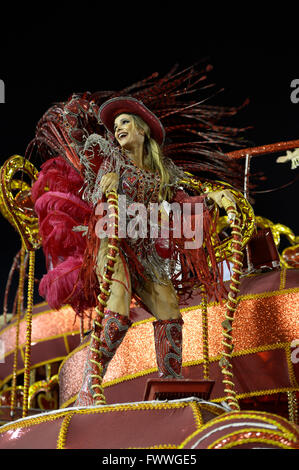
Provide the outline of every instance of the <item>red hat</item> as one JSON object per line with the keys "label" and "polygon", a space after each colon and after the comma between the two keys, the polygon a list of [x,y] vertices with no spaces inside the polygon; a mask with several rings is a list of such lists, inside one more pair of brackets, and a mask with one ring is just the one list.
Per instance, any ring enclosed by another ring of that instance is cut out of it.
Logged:
{"label": "red hat", "polygon": [[140,101],[132,97],[120,96],[108,100],[101,105],[99,112],[100,119],[108,131],[114,134],[114,121],[117,116],[123,113],[134,114],[138,115],[149,127],[151,132],[151,136],[159,145],[163,144],[165,136],[165,131],[162,124],[155,114],[154,114]]}

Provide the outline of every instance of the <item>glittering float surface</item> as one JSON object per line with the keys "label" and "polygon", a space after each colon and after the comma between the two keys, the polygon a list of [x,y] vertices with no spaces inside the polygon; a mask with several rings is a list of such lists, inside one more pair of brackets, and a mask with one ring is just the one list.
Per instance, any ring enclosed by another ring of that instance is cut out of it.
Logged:
{"label": "glittering float surface", "polygon": [[[264,390],[272,391],[279,390],[298,390],[299,369],[291,360],[292,342],[299,337],[299,270],[283,270],[243,279],[241,286],[240,302],[236,312],[233,327],[233,339],[234,343],[233,360],[237,390],[239,394],[258,393]],[[111,362],[103,381],[108,402],[130,401],[130,395],[134,400],[142,399],[142,391],[137,391],[138,387],[143,387],[147,378],[157,376],[157,370],[154,345],[152,317],[133,324]],[[184,307],[181,312],[184,320],[183,333],[183,373],[186,378],[202,378],[202,364],[203,360],[202,343],[201,312],[199,304]],[[210,378],[217,381],[211,399],[221,399],[223,395],[220,368],[218,364],[222,350],[222,323],[226,306],[211,302],[208,307],[208,327]],[[74,401],[74,393],[78,392],[81,383],[83,366],[87,345],[82,343],[62,364],[60,371],[60,405],[66,406]]]}
{"label": "glittering float surface", "polygon": [[117,449],[140,448],[175,449],[202,426],[210,420],[222,414],[226,411],[222,406],[209,403],[201,403],[194,398],[189,399],[165,402],[155,402],[132,403],[121,405],[73,408],[34,416],[0,427],[0,449]]}
{"label": "glittering float surface", "polygon": [[223,406],[190,398],[165,402],[160,401],[74,408],[70,408],[33,416],[0,427],[0,449],[133,449],[169,449],[223,449],[254,448],[299,449],[299,434],[298,427],[276,415],[260,412],[228,412]]}
{"label": "glittering float surface", "polygon": [[[31,345],[32,349],[31,360],[32,367],[56,360],[61,361],[65,357],[75,348],[80,344],[80,325],[79,320],[75,318],[75,312],[71,307],[67,306],[57,310],[50,309],[46,303],[36,305],[33,309],[32,326],[32,339]],[[1,361],[0,366],[0,383],[2,385],[11,379],[13,358],[16,341],[16,319],[11,322],[0,329],[0,338],[4,347],[4,357]],[[19,339],[18,372],[22,371],[24,367],[24,354],[26,338],[26,321],[23,316],[20,322]]]}
{"label": "glittering float surface", "polygon": [[[78,319],[75,319],[75,314],[73,309],[67,306],[57,310],[50,309],[45,303],[44,305],[46,309],[43,310],[37,306],[33,309],[32,336],[32,342],[34,342],[57,336],[72,331],[78,331],[80,326]],[[5,344],[6,353],[7,353],[13,350],[15,346],[15,321],[5,326],[0,331],[0,338]],[[25,343],[26,333],[26,323],[23,317],[20,323],[19,344],[21,345]]]}

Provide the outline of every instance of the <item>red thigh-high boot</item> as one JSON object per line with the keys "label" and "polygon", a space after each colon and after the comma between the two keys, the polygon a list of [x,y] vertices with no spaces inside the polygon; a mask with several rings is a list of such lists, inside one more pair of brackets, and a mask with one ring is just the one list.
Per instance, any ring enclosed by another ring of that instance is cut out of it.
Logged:
{"label": "red thigh-high boot", "polygon": [[154,329],[154,335],[156,355],[156,359],[158,367],[159,375],[162,378],[183,378],[181,373],[182,365],[182,329],[183,321],[181,317],[180,319],[158,320],[153,323]]}
{"label": "red thigh-high boot", "polygon": [[121,343],[125,335],[132,323],[128,317],[118,314],[118,313],[107,310],[102,322],[103,329],[102,329],[99,342],[96,338],[93,342],[93,351],[89,348],[85,365],[82,386],[78,394],[75,406],[89,406],[95,404],[94,396],[95,392],[92,387],[92,374],[93,374],[91,362],[94,355],[94,349],[96,348],[100,354],[98,354],[97,361],[102,367],[102,378],[106,372],[109,363],[113,357],[118,347]]}

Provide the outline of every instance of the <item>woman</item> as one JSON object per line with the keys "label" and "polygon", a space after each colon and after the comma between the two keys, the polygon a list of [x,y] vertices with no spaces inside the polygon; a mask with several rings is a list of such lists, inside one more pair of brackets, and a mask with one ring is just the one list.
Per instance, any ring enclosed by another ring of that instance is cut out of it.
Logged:
{"label": "woman", "polygon": [[[110,136],[114,136],[117,146],[96,134],[92,134],[86,141],[81,161],[86,170],[86,175],[90,174],[92,164],[97,161],[97,178],[91,184],[86,176],[85,199],[94,204],[96,215],[98,201],[102,202],[102,196],[112,190],[116,190],[118,194],[126,196],[126,207],[135,202],[144,204],[148,210],[152,203],[192,201],[184,189],[182,181],[187,176],[168,159],[164,158],[161,149],[165,135],[164,129],[159,119],[141,102],[131,97],[118,97],[107,101],[100,107],[100,118]],[[143,305],[156,319],[153,323],[156,354],[159,376],[165,378],[181,378],[182,358],[182,328],[183,322],[179,307],[177,286],[192,286],[189,273],[180,272],[177,261],[179,252],[174,247],[164,256],[160,246],[161,240],[151,238],[149,232],[146,237],[120,239],[120,255],[117,260],[101,334],[100,361],[104,374],[109,363],[131,324],[129,316],[132,296],[141,301]],[[95,271],[99,284],[102,280],[107,254],[107,237],[95,242],[95,236],[90,234],[89,241],[97,247]],[[88,385],[90,378],[88,374],[89,366],[87,359],[83,384],[76,403],[78,405],[91,404],[90,397],[92,391]],[[234,198],[227,190],[209,193],[209,197],[222,207],[224,198],[229,199],[234,206]],[[213,277],[206,277],[203,282],[217,289],[218,270]],[[88,270],[85,262],[81,273],[83,277]],[[196,259],[202,259],[203,249],[200,250],[201,258],[197,258],[194,252],[190,255]],[[209,236],[209,227],[204,235]],[[131,215],[126,216],[129,223]],[[206,210],[204,216],[209,217]]]}

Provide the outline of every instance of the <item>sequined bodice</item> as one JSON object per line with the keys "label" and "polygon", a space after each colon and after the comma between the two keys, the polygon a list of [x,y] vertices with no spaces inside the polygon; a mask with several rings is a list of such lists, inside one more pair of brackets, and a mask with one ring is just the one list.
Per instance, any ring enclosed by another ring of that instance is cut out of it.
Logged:
{"label": "sequined bodice", "polygon": [[123,169],[120,176],[120,183],[119,192],[127,196],[129,202],[136,202],[143,203],[146,207],[151,202],[158,202],[158,197],[160,186],[160,177],[158,172],[153,173],[149,171],[141,169],[134,165],[135,166],[130,165],[130,166]]}

